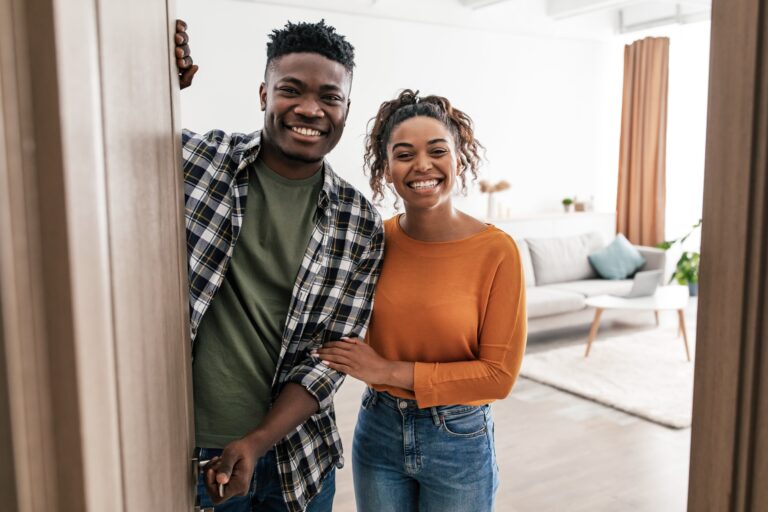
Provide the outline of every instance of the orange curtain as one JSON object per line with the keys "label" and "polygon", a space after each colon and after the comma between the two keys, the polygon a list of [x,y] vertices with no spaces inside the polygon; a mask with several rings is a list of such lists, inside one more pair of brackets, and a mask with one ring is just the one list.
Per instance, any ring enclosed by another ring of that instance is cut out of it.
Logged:
{"label": "orange curtain", "polygon": [[669,50],[669,38],[648,38],[625,45],[623,98],[617,205],[617,232],[622,233],[635,244],[652,246],[664,240],[665,205],[667,106]]}

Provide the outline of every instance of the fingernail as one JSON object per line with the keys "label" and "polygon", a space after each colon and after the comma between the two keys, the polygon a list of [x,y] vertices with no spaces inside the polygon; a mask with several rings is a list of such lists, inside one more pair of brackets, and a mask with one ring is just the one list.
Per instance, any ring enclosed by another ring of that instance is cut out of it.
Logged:
{"label": "fingernail", "polygon": [[224,484],[219,484],[218,490],[219,496],[220,497],[224,497]]}

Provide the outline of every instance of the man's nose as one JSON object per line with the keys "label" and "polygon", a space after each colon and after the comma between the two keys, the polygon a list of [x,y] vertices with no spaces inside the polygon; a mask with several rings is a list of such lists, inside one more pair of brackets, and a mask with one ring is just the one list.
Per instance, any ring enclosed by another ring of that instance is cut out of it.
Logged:
{"label": "man's nose", "polygon": [[325,114],[319,103],[313,98],[302,98],[299,102],[294,108],[294,112],[298,115],[311,118],[316,117],[322,118]]}

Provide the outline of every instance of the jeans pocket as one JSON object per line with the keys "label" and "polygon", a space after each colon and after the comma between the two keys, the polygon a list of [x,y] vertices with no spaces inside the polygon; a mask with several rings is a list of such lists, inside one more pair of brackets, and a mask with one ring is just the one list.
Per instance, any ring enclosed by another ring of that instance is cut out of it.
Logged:
{"label": "jeans pocket", "polygon": [[361,404],[361,409],[368,410],[372,407],[372,403],[375,396],[375,393],[370,390],[372,389],[366,388],[363,394]]}
{"label": "jeans pocket", "polygon": [[479,437],[485,435],[487,428],[487,423],[485,413],[482,407],[478,407],[467,412],[458,414],[440,414],[441,429],[451,436],[465,438]]}

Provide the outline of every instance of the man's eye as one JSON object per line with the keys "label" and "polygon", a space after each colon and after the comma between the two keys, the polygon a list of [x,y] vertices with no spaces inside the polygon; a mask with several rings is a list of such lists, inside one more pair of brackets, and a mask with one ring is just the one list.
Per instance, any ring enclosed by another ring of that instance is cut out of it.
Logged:
{"label": "man's eye", "polygon": [[281,87],[279,90],[282,92],[289,94],[298,94],[298,92],[296,89],[289,87]]}
{"label": "man's eye", "polygon": [[333,95],[329,95],[324,97],[325,101],[332,102],[338,102],[342,101],[342,98],[339,96]]}

